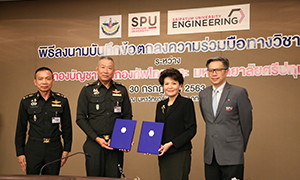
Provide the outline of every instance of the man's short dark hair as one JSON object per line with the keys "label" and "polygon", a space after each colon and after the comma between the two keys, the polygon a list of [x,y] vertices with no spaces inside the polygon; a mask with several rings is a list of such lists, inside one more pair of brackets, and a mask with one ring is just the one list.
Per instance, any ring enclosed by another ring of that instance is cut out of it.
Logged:
{"label": "man's short dark hair", "polygon": [[223,57],[213,57],[215,58],[211,58],[207,60],[206,66],[208,69],[209,64],[212,62],[217,61],[221,61],[226,71],[229,67],[229,60],[227,58]]}
{"label": "man's short dark hair", "polygon": [[184,80],[182,75],[177,69],[173,68],[169,68],[164,70],[160,73],[159,82],[163,87],[164,81],[164,79],[167,77],[169,77],[174,80],[179,82],[179,84],[183,84]]}
{"label": "man's short dark hair", "polygon": [[35,80],[36,78],[36,76],[37,72],[47,70],[51,72],[53,78],[53,73],[51,69],[47,67],[41,67],[39,68],[35,71],[34,78]]}
{"label": "man's short dark hair", "polygon": [[115,64],[113,58],[109,56],[102,56],[99,58],[98,65],[99,63],[102,59],[107,59],[112,61],[113,63],[114,64]]}

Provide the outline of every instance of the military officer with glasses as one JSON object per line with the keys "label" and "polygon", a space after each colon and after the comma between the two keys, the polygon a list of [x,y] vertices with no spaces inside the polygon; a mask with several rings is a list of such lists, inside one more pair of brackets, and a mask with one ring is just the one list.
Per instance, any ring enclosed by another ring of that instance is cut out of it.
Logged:
{"label": "military officer with glasses", "polygon": [[243,180],[244,172],[244,152],[245,154],[252,127],[252,106],[246,89],[241,87],[229,84],[226,80],[226,77],[228,73],[229,61],[226,57],[217,57],[207,60],[206,65],[210,81],[213,84],[199,93],[199,99],[200,109],[203,118],[206,124],[206,131],[204,152],[205,172],[205,176],[206,180],[223,180],[236,179]]}

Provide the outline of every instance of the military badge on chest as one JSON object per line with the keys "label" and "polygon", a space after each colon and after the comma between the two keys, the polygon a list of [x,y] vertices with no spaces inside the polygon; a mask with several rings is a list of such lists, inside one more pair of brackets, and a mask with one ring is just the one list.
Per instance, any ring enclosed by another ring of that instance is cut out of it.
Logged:
{"label": "military badge on chest", "polygon": [[60,117],[52,117],[52,124],[59,124],[61,120]]}
{"label": "military badge on chest", "polygon": [[37,102],[36,98],[35,98],[31,100],[31,106],[33,107],[37,107]]}
{"label": "military badge on chest", "polygon": [[100,94],[100,93],[97,88],[94,88],[93,91],[93,95],[95,96],[99,96]]}
{"label": "military badge on chest", "polygon": [[52,101],[52,107],[61,107],[61,101],[55,100],[56,101]]}
{"label": "military badge on chest", "polygon": [[[114,113],[121,113],[122,111],[122,109],[120,105],[119,101],[116,101],[116,106],[114,106]],[[116,89],[113,91],[112,92],[112,96],[115,97],[121,97],[122,96],[121,91],[120,91]]]}
{"label": "military badge on chest", "polygon": [[116,104],[116,106],[114,106],[114,113],[121,113],[122,111],[120,104],[119,106],[119,101],[117,101]]}
{"label": "military badge on chest", "polygon": [[[38,108],[38,106],[36,98],[35,98],[31,100],[31,105],[30,103],[31,107],[29,108]],[[33,116],[33,120],[36,121],[37,119],[37,117],[35,113]]]}
{"label": "military badge on chest", "polygon": [[100,105],[97,103],[95,109],[96,107],[97,112],[100,108]]}
{"label": "military badge on chest", "polygon": [[55,115],[56,116],[52,117],[52,124],[57,124],[61,123],[61,119],[58,115],[58,111],[56,109],[55,114]]}
{"label": "military badge on chest", "polygon": [[[96,96],[100,96],[100,93],[98,89],[96,88],[94,88],[93,91],[93,96],[95,97]],[[96,106],[95,104],[95,108],[97,111],[101,108],[100,107],[98,100]]]}
{"label": "military badge on chest", "polygon": [[119,92],[116,88],[113,92],[112,90],[113,93],[112,96],[117,96],[121,97],[122,95],[120,90]]}
{"label": "military badge on chest", "polygon": [[61,107],[61,101],[56,100],[52,101],[52,105],[50,105],[56,109],[55,114],[54,118],[53,116],[52,119],[52,124],[59,124],[61,121],[61,119],[58,115],[58,109],[62,108]]}

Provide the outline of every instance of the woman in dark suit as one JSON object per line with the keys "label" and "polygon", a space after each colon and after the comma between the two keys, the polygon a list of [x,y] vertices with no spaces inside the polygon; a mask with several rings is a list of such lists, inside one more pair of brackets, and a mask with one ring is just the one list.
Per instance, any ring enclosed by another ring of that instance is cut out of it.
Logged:
{"label": "woman in dark suit", "polygon": [[191,140],[196,134],[196,121],[195,114],[194,105],[192,100],[188,98],[182,97],[179,92],[183,84],[184,80],[182,74],[178,70],[173,68],[169,68],[161,72],[159,79],[159,82],[162,86],[168,98],[157,103],[156,114],[155,122],[164,122],[164,128],[161,148],[159,149],[160,153],[158,159],[159,161],[160,177],[161,180],[189,180],[189,175],[191,163],[191,151],[192,147]]}

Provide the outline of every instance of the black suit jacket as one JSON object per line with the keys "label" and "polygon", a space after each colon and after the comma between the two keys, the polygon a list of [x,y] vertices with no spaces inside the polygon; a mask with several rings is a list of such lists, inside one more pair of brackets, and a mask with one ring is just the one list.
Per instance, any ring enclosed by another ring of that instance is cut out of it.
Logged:
{"label": "black suit jacket", "polygon": [[196,126],[197,128],[196,122],[194,106],[193,102],[191,99],[183,97],[179,94],[171,107],[167,112],[165,108],[167,109],[168,99],[161,101],[157,104],[155,122],[161,122],[165,123],[164,128],[162,140],[162,144],[172,141],[173,145],[165,154],[168,154],[180,151],[188,150],[192,149],[191,139],[195,136],[196,132]]}

